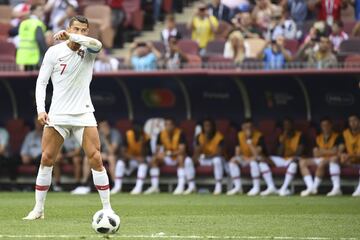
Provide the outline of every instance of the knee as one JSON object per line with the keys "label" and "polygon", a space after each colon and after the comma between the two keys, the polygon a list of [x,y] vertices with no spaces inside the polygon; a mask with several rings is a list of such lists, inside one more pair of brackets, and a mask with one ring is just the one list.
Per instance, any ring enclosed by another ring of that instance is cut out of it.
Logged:
{"label": "knee", "polygon": [[48,152],[44,151],[42,154],[41,161],[41,165],[46,166],[52,166],[54,164],[55,160],[56,157],[52,154],[51,154]]}
{"label": "knee", "polygon": [[184,162],[184,165],[187,166],[193,166],[193,163],[191,158],[189,157],[187,157]]}
{"label": "knee", "polygon": [[334,163],[338,163],[338,158],[336,156],[334,157],[329,158],[329,162]]}
{"label": "knee", "polygon": [[222,164],[222,161],[220,157],[214,157],[213,160],[213,164],[218,166]]}
{"label": "knee", "polygon": [[101,160],[101,156],[100,151],[93,151],[90,155],[89,153],[88,160],[91,168],[97,171],[102,171],[103,169],[103,164]]}
{"label": "knee", "polygon": [[118,160],[117,163],[117,165],[121,168],[125,168],[125,162],[122,160]]}
{"label": "knee", "polygon": [[305,159],[301,159],[300,158],[299,163],[300,168],[306,168],[307,167],[307,163]]}

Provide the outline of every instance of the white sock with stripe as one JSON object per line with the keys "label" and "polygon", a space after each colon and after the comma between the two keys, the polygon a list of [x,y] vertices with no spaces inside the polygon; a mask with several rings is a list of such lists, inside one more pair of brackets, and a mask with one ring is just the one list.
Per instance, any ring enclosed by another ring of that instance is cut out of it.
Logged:
{"label": "white sock with stripe", "polygon": [[282,190],[286,190],[291,182],[295,176],[297,172],[297,164],[295,162],[291,162],[288,167],[287,170],[285,177],[285,178],[284,182],[281,188]]}
{"label": "white sock with stripe", "polygon": [[260,162],[259,165],[260,170],[263,177],[266,183],[268,188],[275,188],[274,181],[273,182],[272,174],[270,168],[267,163],[263,162]]}
{"label": "white sock with stripe", "polygon": [[108,175],[107,174],[105,169],[104,167],[103,171],[97,171],[93,169],[91,169],[93,178],[93,181],[95,186],[98,191],[103,207],[103,209],[111,209],[110,200],[109,181]]}
{"label": "white sock with stripe", "polygon": [[250,164],[250,173],[252,178],[253,186],[254,188],[259,189],[260,189],[260,171],[258,163],[255,161],[251,161]]}
{"label": "white sock with stripe", "polygon": [[240,169],[238,165],[239,164],[233,163],[235,162],[230,162],[229,165],[230,175],[232,179],[235,189],[241,189],[241,184],[240,173]]}
{"label": "white sock with stripe", "polygon": [[312,189],[314,187],[313,180],[311,175],[307,175],[303,177],[303,179],[307,188],[308,189]]}
{"label": "white sock with stripe", "polygon": [[139,165],[137,173],[136,188],[140,188],[142,189],[145,177],[146,177],[147,169],[147,165],[143,163]]}
{"label": "white sock with stripe", "polygon": [[34,210],[38,212],[42,212],[44,208],[45,201],[47,193],[51,184],[53,166],[49,167],[40,165],[38,172],[37,179],[36,177],[35,196],[36,203],[34,209]]}
{"label": "white sock with stripe", "polygon": [[115,184],[114,188],[118,188],[121,189],[122,187],[122,182],[125,172],[125,165],[124,161],[120,160],[118,160],[116,164],[115,173]]}
{"label": "white sock with stripe", "polygon": [[329,167],[329,171],[331,178],[331,180],[333,184],[333,188],[340,188],[340,167],[338,163],[336,163],[330,162]]}
{"label": "white sock with stripe", "polygon": [[151,185],[152,187],[159,188],[159,178],[160,172],[159,168],[152,168],[150,169]]}

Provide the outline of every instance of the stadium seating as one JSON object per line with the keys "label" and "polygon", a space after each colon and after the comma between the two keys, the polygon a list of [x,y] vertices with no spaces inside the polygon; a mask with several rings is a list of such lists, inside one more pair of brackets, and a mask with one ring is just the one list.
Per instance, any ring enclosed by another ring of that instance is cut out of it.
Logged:
{"label": "stadium seating", "polygon": [[[11,27],[12,26],[8,23],[4,23],[0,22],[0,41],[6,40],[8,37],[8,33]],[[0,43],[1,45],[1,41]]]}
{"label": "stadium seating", "polygon": [[124,0],[123,4],[123,8],[126,14],[126,19],[124,25],[126,27],[133,27],[134,29],[139,31],[143,29],[144,14],[140,7],[141,2],[139,1],[141,0]]}
{"label": "stadium seating", "polygon": [[225,41],[220,39],[221,40],[216,40],[209,42],[206,48],[206,54],[207,56],[216,55],[220,55],[222,56],[224,51]]}
{"label": "stadium seating", "polygon": [[12,8],[10,6],[6,5],[0,5],[0,22],[3,23],[9,23],[12,17]]}
{"label": "stadium seating", "polygon": [[179,41],[178,44],[179,47],[184,53],[194,55],[198,55],[199,47],[197,43],[197,42],[194,41],[189,39],[183,39]]}
{"label": "stadium seating", "polygon": [[23,141],[26,135],[29,131],[29,127],[25,125],[25,123],[23,119],[11,119],[9,120],[8,120],[5,126],[11,137],[10,140],[11,149],[12,153],[17,154],[20,152],[20,149]]}
{"label": "stadium seating", "polygon": [[217,32],[215,33],[215,37],[216,39],[220,39],[225,40],[228,36],[228,35],[232,28],[231,24],[228,23],[224,21],[219,21],[219,24]]}
{"label": "stadium seating", "polygon": [[340,46],[339,53],[343,55],[347,55],[360,54],[360,50],[359,46],[360,42],[360,38],[350,38],[350,39],[343,41]]}
{"label": "stadium seating", "polygon": [[12,43],[5,41],[1,41],[0,39],[0,62],[15,62],[16,53],[16,49],[13,43]]}
{"label": "stadium seating", "polygon": [[191,31],[187,28],[187,24],[185,23],[177,23],[176,26],[176,28],[184,39],[190,39],[191,37]]}

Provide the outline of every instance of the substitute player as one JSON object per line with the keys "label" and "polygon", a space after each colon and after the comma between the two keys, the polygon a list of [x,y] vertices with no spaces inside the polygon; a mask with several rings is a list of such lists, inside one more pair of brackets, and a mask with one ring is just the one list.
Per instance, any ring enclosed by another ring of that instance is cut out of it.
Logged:
{"label": "substitute player", "polygon": [[122,180],[125,175],[129,176],[137,168],[137,179],[136,184],[134,188],[131,192],[131,194],[136,195],[142,192],[144,180],[146,176],[148,167],[147,165],[147,161],[150,157],[151,150],[150,149],[150,137],[143,131],[142,126],[138,124],[134,124],[133,128],[128,130],[125,135],[122,147],[121,148],[121,159],[117,160],[115,171],[115,184],[112,190],[111,189],[111,194],[115,194],[122,191]]}
{"label": "substitute player", "polygon": [[[341,164],[344,165],[349,165],[353,166],[355,165],[360,166],[360,120],[358,115],[354,114],[349,116],[348,121],[349,128],[347,129],[343,132],[343,136],[345,144],[345,152],[341,154]],[[359,183],[356,189],[352,195],[352,196],[356,197],[360,197],[360,180],[359,178]],[[339,178],[339,187],[340,185],[340,176]],[[340,174],[340,168],[338,173]],[[360,176],[360,172],[359,170],[359,174]]]}
{"label": "substitute player", "polygon": [[[326,168],[329,166],[329,170],[335,191],[329,192],[330,196],[333,194],[337,193],[341,186],[336,186],[341,183],[337,180],[339,176],[339,166],[336,166],[339,160],[339,152],[343,147],[343,141],[341,136],[337,133],[333,131],[332,122],[329,118],[323,118],[320,123],[321,132],[316,138],[316,146],[313,150],[313,158],[309,159],[304,158],[300,159],[299,164],[301,173],[303,177],[307,189],[301,192],[301,196],[308,196],[312,194],[317,194],[319,186],[325,173]],[[308,168],[311,166],[316,166],[316,169],[314,181]]]}
{"label": "substitute player", "polygon": [[[109,186],[109,180],[101,158],[99,137],[96,120],[93,113],[94,109],[90,96],[90,91],[89,87],[92,79],[94,61],[97,53],[101,50],[102,46],[101,42],[97,40],[86,36],[89,31],[89,24],[87,19],[82,16],[75,16],[70,20],[68,30],[58,32],[54,37],[55,40],[64,40],[64,42],[51,47],[46,52],[39,74],[36,85],[36,102],[39,122],[45,126],[42,141],[42,152],[41,163],[36,180],[35,193],[36,204],[32,211],[23,219],[28,220],[32,220],[44,218],[44,205],[47,192],[51,183],[52,172],[54,163],[65,139],[72,134],[79,142],[89,160],[92,172],[94,183],[99,193],[104,210],[111,210]],[[51,106],[48,114],[45,110],[46,87],[51,76],[53,87],[53,93]]]}

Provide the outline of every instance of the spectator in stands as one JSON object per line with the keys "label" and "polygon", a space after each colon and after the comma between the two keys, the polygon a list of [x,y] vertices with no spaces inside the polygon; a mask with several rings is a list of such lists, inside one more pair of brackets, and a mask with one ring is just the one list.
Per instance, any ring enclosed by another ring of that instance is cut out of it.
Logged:
{"label": "spectator in stands", "polygon": [[163,0],[152,0],[153,6],[152,5],[153,9],[153,16],[154,24],[155,24],[159,21],[160,17],[162,4]]}
{"label": "spectator in stands", "polygon": [[40,165],[40,163],[42,151],[41,143],[43,130],[43,126],[35,119],[34,121],[35,129],[27,134],[23,143],[21,149],[20,153],[22,162],[24,164],[31,164]]}
{"label": "spectator in stands", "polygon": [[202,130],[200,134],[196,136],[196,141],[193,160],[196,165],[205,166],[213,166],[215,180],[216,182],[213,194],[218,195],[222,193],[222,186],[224,157],[224,137],[216,128],[215,122],[210,119],[205,119],[202,123]]}
{"label": "spectator in stands", "polygon": [[60,20],[65,16],[67,15],[67,9],[69,5],[71,5],[75,8],[78,8],[78,4],[77,0],[48,0],[45,6],[45,12],[50,14],[49,21],[49,25],[51,29],[52,27],[53,32],[57,32],[63,29],[58,27],[59,20]]}
{"label": "spectator in stands", "polygon": [[[343,148],[343,140],[340,134],[333,131],[333,127],[332,122],[329,118],[323,118],[320,123],[321,132],[316,138],[316,146],[313,150],[313,158],[309,159],[302,158],[299,163],[300,167],[300,170],[307,188],[301,192],[301,196],[316,195],[321,182],[325,174],[326,168],[333,162],[337,163],[339,160],[339,154]],[[315,166],[316,168],[315,176],[314,181],[309,170],[309,166]],[[337,182],[335,181],[332,185],[336,187]],[[332,170],[330,168],[330,173]],[[334,178],[331,179],[334,180]]]}
{"label": "spectator in stands", "polygon": [[[77,185],[80,181],[81,177],[81,166],[82,158],[81,146],[73,136],[71,136],[71,137],[64,140],[63,146],[61,151],[58,155],[54,165],[54,168],[53,172],[54,176],[54,182],[52,186],[53,190],[56,192],[62,191],[61,182],[60,183],[61,175],[61,164],[65,162],[72,163],[74,163],[74,175]],[[80,164],[80,168],[78,167],[78,163]]]}
{"label": "spectator in stands", "polygon": [[111,194],[115,194],[121,192],[122,188],[123,178],[125,176],[130,176],[137,168],[137,177],[136,184],[131,193],[133,195],[137,195],[142,193],[143,186],[147,173],[148,166],[147,164],[151,158],[150,136],[147,135],[140,124],[134,124],[133,128],[128,130],[125,135],[123,144],[121,147],[121,158],[117,161],[116,168],[116,175],[115,184],[111,191]]}
{"label": "spectator in stands", "polygon": [[269,24],[270,24],[272,13],[277,7],[276,5],[272,4],[270,0],[256,0],[256,4],[252,12],[252,17],[254,18],[257,25],[262,28],[267,29]]}
{"label": "spectator in stands", "polygon": [[324,21],[330,26],[332,26],[333,22],[336,21],[341,20],[341,9],[346,7],[347,5],[347,1],[337,0],[317,0],[313,1],[309,1],[309,9],[312,11],[317,11],[318,14],[317,19],[323,21]]}
{"label": "spectator in stands", "polygon": [[94,71],[97,72],[110,72],[117,71],[119,67],[119,60],[113,57],[109,56],[106,52],[106,50],[102,49],[98,54],[96,60],[94,64]]}
{"label": "spectator in stands", "polygon": [[262,32],[258,27],[254,25],[252,16],[251,15],[249,12],[244,12],[242,13],[238,13],[232,20],[235,30],[240,31],[242,34],[244,38],[258,38],[262,37]]}
{"label": "spectator in stands", "polygon": [[237,144],[235,150],[235,156],[230,160],[229,165],[230,176],[231,176],[233,182],[234,188],[227,192],[227,195],[234,195],[242,192],[239,163],[242,166],[250,166],[250,173],[252,180],[253,186],[247,194],[249,196],[254,196],[260,194],[260,173],[258,161],[262,161],[267,154],[264,138],[262,133],[256,130],[251,119],[245,119],[241,126],[241,130],[237,136]]}
{"label": "spectator in stands", "polygon": [[296,24],[293,20],[289,19],[286,18],[286,14],[283,13],[281,8],[276,8],[272,13],[271,17],[271,21],[265,34],[265,39],[270,40],[268,41],[274,40],[279,36],[284,36],[285,39],[295,39],[297,30]]}
{"label": "spectator in stands", "polygon": [[21,22],[19,29],[19,43],[16,55],[16,62],[19,66],[21,70],[33,70],[38,69],[47,48],[45,39],[44,34],[46,30],[46,27],[42,20],[44,16],[44,13],[42,5],[31,5],[31,14],[29,18]]}
{"label": "spectator in stands", "polygon": [[[186,179],[187,173],[190,169],[184,167],[189,165],[193,167],[191,158],[187,156],[186,144],[186,140],[184,132],[179,128],[177,127],[174,119],[169,118],[165,120],[165,129],[158,134],[157,142],[156,151],[150,163],[151,169],[150,168],[151,186],[145,192],[145,194],[151,194],[159,192],[159,178],[160,172],[159,167],[162,165],[173,166],[177,166],[177,173],[178,181],[177,186],[173,193],[175,195],[179,195],[184,193],[185,189]],[[193,182],[188,184],[191,189],[190,193],[195,190],[195,186]],[[190,173],[194,173],[194,169],[192,168]],[[193,181],[194,176],[192,176],[191,181]]]}
{"label": "spectator in stands", "polygon": [[10,137],[8,131],[4,128],[0,127],[0,169],[3,169],[8,167],[10,163],[9,161],[10,161],[9,157],[10,151],[9,153],[10,147],[9,141]]}
{"label": "spectator in stands", "polygon": [[358,0],[349,0],[349,3],[354,7],[355,17],[356,21],[360,21],[360,1]]}
{"label": "spectator in stands", "polygon": [[239,64],[243,62],[245,58],[249,57],[249,47],[244,41],[243,35],[242,35],[240,31],[234,31],[229,35],[228,39],[225,44],[224,48],[224,52],[223,54],[225,58],[229,58],[234,60],[234,63]]}
{"label": "spectator in stands", "polygon": [[77,10],[75,6],[73,5],[68,5],[65,12],[61,18],[59,18],[57,22],[53,23],[56,25],[53,28],[53,32],[57,32],[59,30],[65,30],[69,25],[69,23],[72,17],[75,17],[77,14]]}
{"label": "spectator in stands", "polygon": [[261,60],[263,60],[265,69],[279,69],[284,68],[286,63],[292,61],[292,57],[290,52],[289,50],[285,48],[285,41],[284,37],[280,35],[274,40],[273,40],[265,45],[264,44],[264,49],[259,53],[258,58]]}
{"label": "spectator in stands", "polygon": [[[345,166],[359,166],[360,162],[360,119],[358,114],[353,114],[348,117],[348,128],[343,132],[343,136],[345,145],[345,151],[341,155],[341,164]],[[339,164],[333,163],[333,170],[331,174],[338,177],[334,180],[337,182],[337,187],[340,188],[340,169]],[[352,196],[356,197],[360,197],[360,179],[359,183]],[[333,189],[334,193],[338,192],[337,189]],[[360,170],[359,173],[360,175]]]}
{"label": "spectator in stands", "polygon": [[270,161],[277,167],[286,167],[287,169],[285,176],[284,182],[279,191],[279,195],[284,196],[291,195],[288,187],[295,176],[297,172],[298,164],[300,158],[304,157],[305,143],[305,139],[303,133],[295,129],[294,125],[293,120],[289,118],[285,118],[283,121],[282,132],[278,139],[277,148],[277,152],[276,156],[271,156]]}
{"label": "spectator in stands", "polygon": [[[309,41],[301,47],[297,55],[297,59],[301,61],[305,61],[307,62],[309,66],[319,68],[319,69],[323,68],[327,68],[336,67],[337,65],[337,59],[335,55],[333,54],[332,49],[331,43],[328,36],[323,35]],[[314,47],[316,43],[317,45],[318,43],[318,47]]]}
{"label": "spectator in stands", "polygon": [[123,24],[126,18],[126,14],[123,8],[123,4],[124,0],[107,0],[107,3],[110,7],[112,11],[112,26],[115,32],[114,43],[113,42],[114,47],[121,47],[124,41],[123,36],[123,28],[124,30]]}
{"label": "spectator in stands", "polygon": [[230,20],[230,10],[227,6],[222,3],[221,4],[221,0],[213,0],[211,4],[208,5],[209,13],[211,15],[216,17],[218,21],[224,21],[229,22]]}
{"label": "spectator in stands", "polygon": [[340,46],[343,41],[348,39],[349,37],[347,33],[343,30],[343,25],[342,21],[335,21],[332,26],[332,31],[329,37],[330,40],[333,46],[334,51],[337,52],[339,51]]}
{"label": "spectator in stands", "polygon": [[308,2],[305,0],[281,0],[280,5],[289,12],[290,17],[291,17],[300,28],[306,20],[308,15]]}
{"label": "spectator in stands", "polygon": [[186,54],[186,53],[183,52],[178,45],[178,39],[175,37],[170,36],[169,41],[167,48],[166,47],[165,60],[166,68],[169,69],[177,69],[181,68],[184,63],[188,62],[188,58]]}
{"label": "spectator in stands", "polygon": [[157,68],[157,61],[162,57],[160,52],[155,48],[151,42],[146,43],[144,42],[139,42],[137,43],[133,43],[130,48],[129,52],[125,60],[125,64],[128,66],[132,67],[135,71],[143,71],[156,70]]}
{"label": "spectator in stands", "polygon": [[181,39],[181,33],[177,30],[176,25],[175,16],[173,15],[167,15],[166,17],[165,24],[165,28],[162,30],[161,35],[161,39],[163,43],[167,46],[169,42],[169,38],[171,37],[175,37],[177,39]]}
{"label": "spectator in stands", "polygon": [[208,14],[207,4],[201,3],[197,9],[197,11],[193,17],[188,25],[188,27],[192,32],[192,40],[196,41],[199,45],[200,51],[200,55],[204,55],[205,53],[205,49],[209,41],[213,40],[219,24],[217,18]]}

